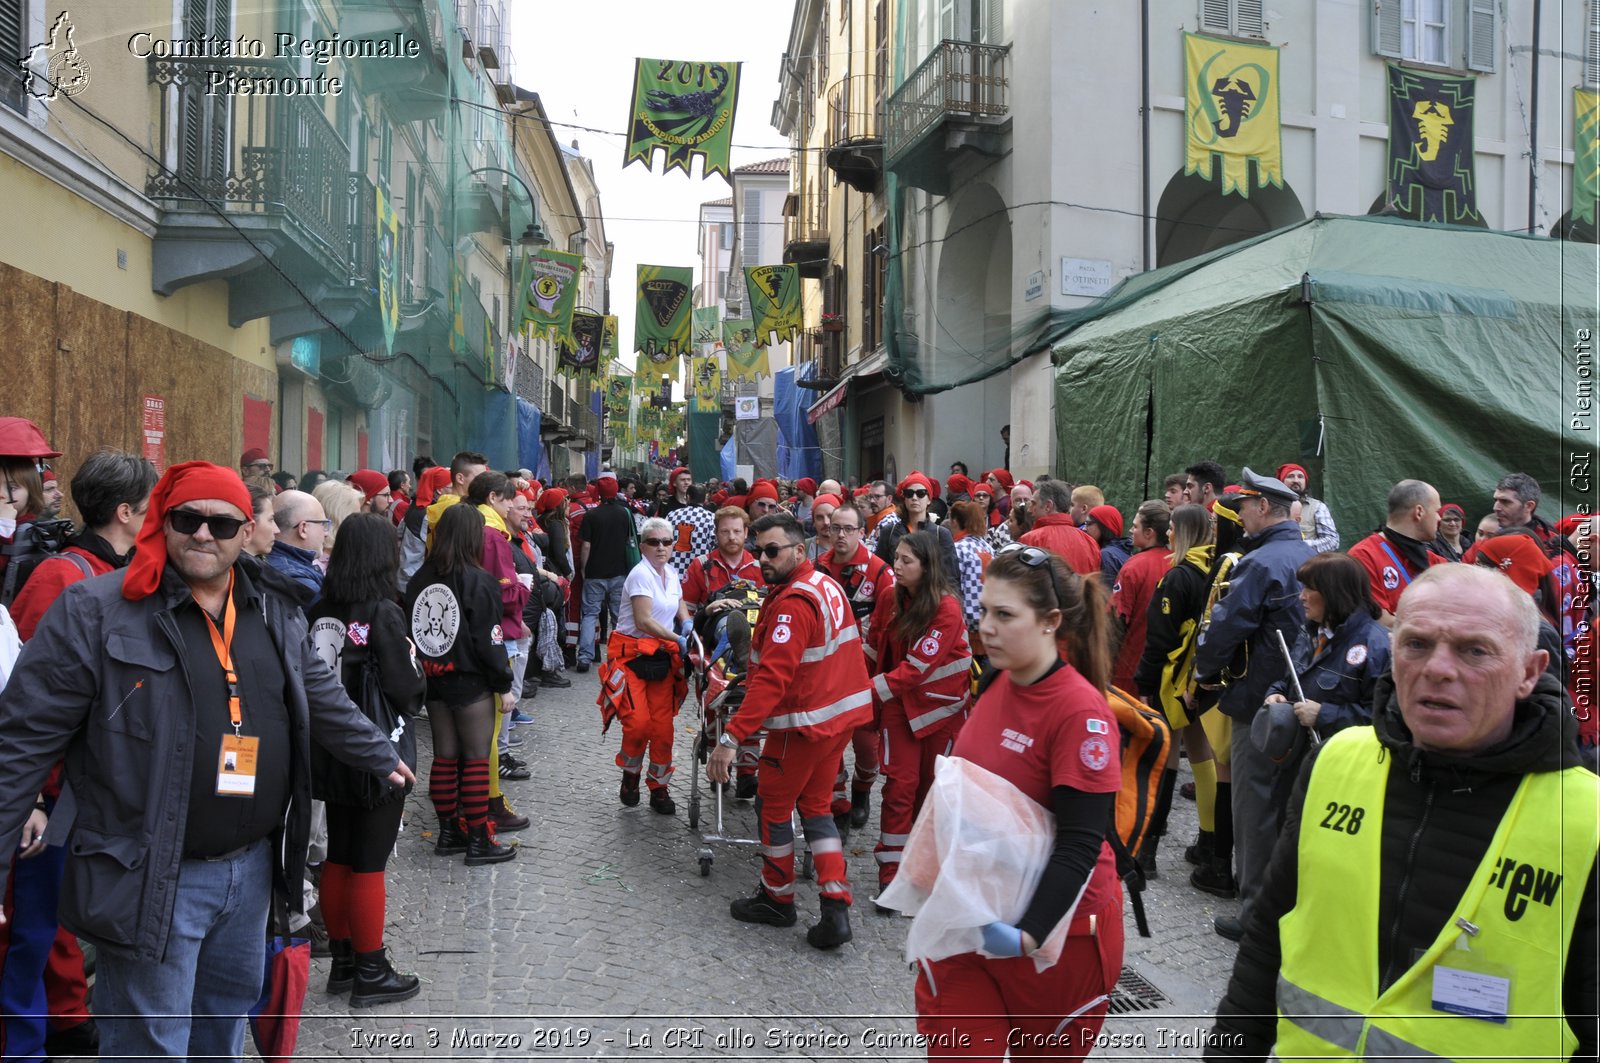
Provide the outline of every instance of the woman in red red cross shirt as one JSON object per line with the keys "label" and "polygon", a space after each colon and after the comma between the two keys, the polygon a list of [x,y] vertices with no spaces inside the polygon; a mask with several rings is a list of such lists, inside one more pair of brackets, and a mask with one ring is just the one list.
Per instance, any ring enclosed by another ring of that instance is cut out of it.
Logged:
{"label": "woman in red red cross shirt", "polygon": [[911,827],[931,785],[936,757],[948,754],[965,719],[970,693],[971,653],[960,601],[945,565],[940,540],[925,530],[904,535],[895,546],[895,592],[878,599],[868,632],[875,704],[879,715],[881,767],[886,778],[881,805],[880,840],[875,849],[881,889],[894,880]]}
{"label": "woman in red red cross shirt", "polygon": [[[1098,578],[1075,575],[1059,558],[1037,547],[1013,546],[1000,551],[986,573],[980,629],[996,677],[980,695],[952,753],[999,776],[1055,815],[1056,843],[1027,908],[1015,924],[996,922],[982,928],[983,949],[922,964],[915,987],[919,1032],[930,1039],[929,1058],[1003,1059],[1008,1049],[1018,1058],[1080,1059],[1088,1054],[1102,1025],[1123,958],[1122,894],[1106,835],[1120,783],[1119,730],[1105,695],[1111,672],[1106,594]],[[1057,963],[1038,972],[1031,955],[1065,919],[1067,936]]]}

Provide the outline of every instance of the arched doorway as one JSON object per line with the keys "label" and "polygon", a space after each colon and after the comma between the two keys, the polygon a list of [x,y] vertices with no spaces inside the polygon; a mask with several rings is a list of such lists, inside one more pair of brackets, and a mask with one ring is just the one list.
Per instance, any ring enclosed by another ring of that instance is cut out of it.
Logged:
{"label": "arched doorway", "polygon": [[1164,266],[1304,220],[1306,215],[1290,185],[1251,188],[1249,197],[1221,193],[1220,172],[1210,180],[1180,172],[1171,179],[1162,194],[1157,208],[1156,231],[1157,266]]}

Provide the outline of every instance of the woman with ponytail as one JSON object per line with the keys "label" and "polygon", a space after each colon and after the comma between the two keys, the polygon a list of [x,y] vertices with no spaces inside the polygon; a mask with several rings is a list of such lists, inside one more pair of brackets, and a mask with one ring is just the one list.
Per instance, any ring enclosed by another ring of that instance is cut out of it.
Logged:
{"label": "woman with ponytail", "polygon": [[[1032,897],[1016,925],[996,921],[982,928],[983,949],[922,964],[915,987],[919,1032],[930,1040],[930,1059],[971,1055],[956,1045],[989,1045],[997,1058],[1009,1044],[1019,1056],[1081,1059],[1089,1052],[1102,1025],[1123,958],[1122,894],[1107,836],[1121,779],[1118,725],[1105,697],[1111,671],[1107,593],[1098,579],[1077,576],[1057,556],[1037,547],[1013,546],[998,553],[989,568],[982,593],[980,629],[995,677],[981,694],[951,754],[997,775],[1055,815],[1056,843]],[[1031,956],[1065,920],[1066,938],[1058,960],[1039,972]]]}

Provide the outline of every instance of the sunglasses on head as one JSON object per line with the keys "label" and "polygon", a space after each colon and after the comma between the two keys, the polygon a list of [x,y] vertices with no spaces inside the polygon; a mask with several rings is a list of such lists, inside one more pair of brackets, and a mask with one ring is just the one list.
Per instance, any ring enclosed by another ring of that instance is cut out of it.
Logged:
{"label": "sunglasses on head", "polygon": [[918,488],[911,488],[902,492],[903,496],[908,499],[923,498],[929,497],[929,493],[926,489]]}
{"label": "sunglasses on head", "polygon": [[183,535],[195,535],[203,525],[207,527],[212,537],[219,541],[231,540],[238,535],[246,520],[222,515],[206,515],[183,509],[173,509],[168,511],[168,519],[173,530]]}
{"label": "sunglasses on head", "polygon": [[1031,569],[1045,568],[1050,574],[1053,592],[1059,607],[1064,600],[1054,566],[1050,564],[1051,554],[1042,548],[1012,542],[996,553],[996,557],[1013,556]]}
{"label": "sunglasses on head", "polygon": [[655,547],[669,547],[673,545],[673,540],[669,539],[653,538],[646,538],[642,540],[645,545]]}
{"label": "sunglasses on head", "polygon": [[769,544],[757,547],[755,553],[769,560],[773,560],[783,551],[802,544]]}

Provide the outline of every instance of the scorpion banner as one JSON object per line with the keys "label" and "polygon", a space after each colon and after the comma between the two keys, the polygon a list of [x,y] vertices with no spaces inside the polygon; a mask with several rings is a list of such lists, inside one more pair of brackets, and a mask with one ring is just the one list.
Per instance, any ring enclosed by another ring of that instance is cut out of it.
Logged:
{"label": "scorpion banner", "polygon": [[799,273],[796,265],[768,265],[744,268],[748,302],[751,312],[756,343],[763,344],[792,340],[803,324]]}
{"label": "scorpion banner", "polygon": [[702,158],[702,178],[718,173],[729,180],[731,139],[737,98],[740,63],[684,62],[641,58],[637,60],[624,166],[641,159],[650,168],[657,147],[666,151],[666,173],[679,166],[688,177],[694,155]]}
{"label": "scorpion banner", "polygon": [[1256,162],[1256,187],[1283,186],[1277,48],[1186,34],[1186,172],[1211,181],[1216,158],[1221,160],[1221,193],[1249,197],[1249,162]]}
{"label": "scorpion banner", "polygon": [[1475,203],[1474,117],[1475,85],[1474,78],[1427,75],[1395,65],[1389,65],[1390,119],[1387,207],[1400,215],[1417,221],[1483,225]]}

